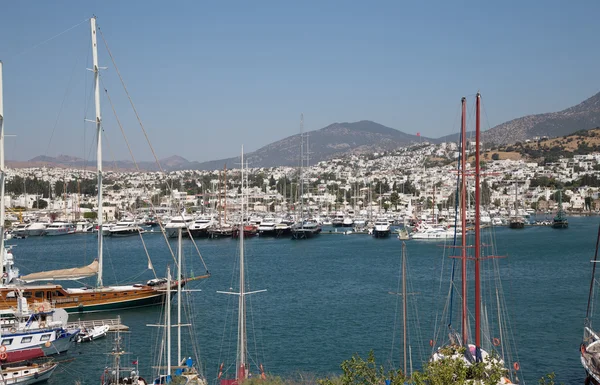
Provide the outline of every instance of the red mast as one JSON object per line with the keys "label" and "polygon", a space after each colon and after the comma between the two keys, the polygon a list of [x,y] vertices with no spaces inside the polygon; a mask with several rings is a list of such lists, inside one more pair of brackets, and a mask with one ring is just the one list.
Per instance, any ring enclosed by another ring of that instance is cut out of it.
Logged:
{"label": "red mast", "polygon": [[481,351],[481,294],[480,271],[481,244],[480,241],[480,182],[480,94],[478,91],[476,98],[476,138],[475,161],[475,233],[475,318],[476,326],[475,333],[476,357],[476,362],[482,362]]}
{"label": "red mast", "polygon": [[462,143],[461,144],[461,220],[462,232],[461,236],[462,242],[462,251],[461,255],[462,259],[462,332],[463,344],[466,348],[468,340],[468,328],[467,319],[468,315],[467,302],[467,253],[466,234],[467,228],[466,219],[467,215],[466,200],[467,187],[466,178],[466,100],[464,96],[461,100],[462,107],[461,130]]}

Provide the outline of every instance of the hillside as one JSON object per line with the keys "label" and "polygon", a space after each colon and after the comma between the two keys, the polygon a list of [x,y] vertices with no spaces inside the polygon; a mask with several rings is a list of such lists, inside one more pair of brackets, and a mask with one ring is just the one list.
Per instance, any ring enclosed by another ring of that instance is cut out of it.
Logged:
{"label": "hillside", "polygon": [[519,142],[492,147],[489,152],[493,154],[498,154],[498,159],[524,159],[532,161],[545,162],[553,162],[560,157],[571,157],[574,155],[583,155],[595,152],[600,152],[600,127],[587,130],[581,130],[569,135],[565,135],[560,137],[533,141],[527,140],[523,142]]}
{"label": "hillside", "polygon": [[483,139],[487,142],[492,142],[498,144],[508,144],[544,136],[551,137],[549,138],[567,135],[579,130],[585,130],[600,126],[600,93],[598,93],[577,105],[558,112],[554,112],[527,116],[519,118],[503,123],[488,130],[483,133]]}
{"label": "hillside", "polygon": [[[308,140],[310,144],[310,163],[313,164],[317,162],[346,154],[376,152],[390,150],[423,140],[436,141],[429,138],[422,138],[393,129],[371,121],[361,121],[352,123],[335,123],[316,131],[308,132]],[[297,134],[267,145],[254,152],[246,154],[247,159],[251,167],[295,166],[299,164],[301,136]],[[229,167],[235,167],[240,158],[236,157],[201,163],[196,166],[200,169],[215,169],[222,168],[225,163]]]}

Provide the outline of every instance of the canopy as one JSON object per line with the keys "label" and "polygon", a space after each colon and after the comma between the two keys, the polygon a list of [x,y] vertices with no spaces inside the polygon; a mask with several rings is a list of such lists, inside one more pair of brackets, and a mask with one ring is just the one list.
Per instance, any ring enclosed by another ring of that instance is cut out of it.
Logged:
{"label": "canopy", "polygon": [[60,280],[76,280],[96,275],[99,269],[99,263],[95,259],[92,263],[86,266],[82,267],[54,270],[29,274],[24,276],[21,276],[20,279],[25,282]]}

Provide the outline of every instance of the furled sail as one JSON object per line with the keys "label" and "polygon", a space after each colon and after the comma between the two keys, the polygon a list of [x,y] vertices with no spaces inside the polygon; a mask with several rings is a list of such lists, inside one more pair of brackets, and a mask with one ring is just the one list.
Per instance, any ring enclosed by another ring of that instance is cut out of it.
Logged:
{"label": "furled sail", "polygon": [[94,260],[92,263],[86,266],[82,267],[54,270],[34,273],[19,277],[21,281],[28,282],[42,281],[63,280],[76,280],[96,275],[98,273],[99,265],[98,261]]}

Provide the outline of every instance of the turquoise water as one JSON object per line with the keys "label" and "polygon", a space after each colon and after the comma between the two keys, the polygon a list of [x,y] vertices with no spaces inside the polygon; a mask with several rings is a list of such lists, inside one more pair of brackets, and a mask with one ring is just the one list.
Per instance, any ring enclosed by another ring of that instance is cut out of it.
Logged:
{"label": "turquoise water", "polygon": [[[252,294],[248,329],[256,330],[256,338],[251,334],[248,344],[251,351],[257,350],[267,372],[283,376],[304,372],[322,376],[339,371],[339,363],[357,353],[365,356],[372,348],[382,364],[392,359],[397,366],[400,331],[395,329],[396,297],[387,293],[397,290],[402,242],[394,238],[376,239],[361,235],[323,235],[307,241],[267,238],[246,240],[248,283],[251,290],[268,289],[265,293]],[[591,265],[599,219],[592,217],[570,218],[569,230],[555,230],[544,227],[530,227],[523,230],[496,229],[497,254],[509,256],[501,261],[505,289],[522,371],[527,383],[535,384],[542,375],[554,371],[559,381],[568,384],[583,384],[584,373],[579,363],[578,353],[586,307]],[[236,334],[224,326],[236,320],[231,306],[238,297],[215,293],[237,287],[233,270],[239,254],[237,240],[196,240],[213,277],[196,283],[189,286],[203,291],[188,293],[193,304],[197,347],[210,383],[214,380],[220,363],[227,365],[235,361],[235,346],[232,342]],[[42,269],[61,268],[89,263],[96,255],[96,238],[90,235],[60,236],[9,241],[16,246],[14,254],[23,274]],[[441,312],[437,295],[444,250],[437,242],[407,241],[410,279],[416,292],[422,345],[427,347],[434,330],[433,314]],[[86,315],[85,319],[120,316],[132,331],[127,335],[131,360],[138,358],[142,375],[150,379],[158,330],[145,325],[160,322],[159,308],[145,308],[98,315]],[[154,277],[146,268],[146,257],[139,238],[106,239],[104,283],[142,281]],[[106,364],[112,341],[105,339],[73,348],[65,357],[76,359],[61,366],[49,382],[56,384],[78,380],[85,384],[97,383]],[[162,237],[156,233],[144,237],[157,273],[162,277],[171,257]],[[201,274],[204,270],[189,241],[184,241],[184,251],[191,261],[186,263],[186,271]],[[415,367],[419,367],[416,348],[414,354]]]}

